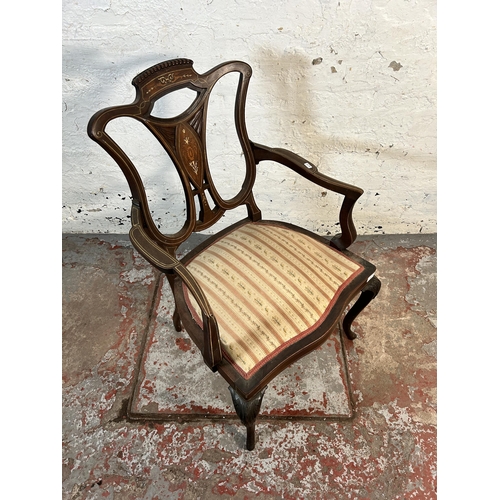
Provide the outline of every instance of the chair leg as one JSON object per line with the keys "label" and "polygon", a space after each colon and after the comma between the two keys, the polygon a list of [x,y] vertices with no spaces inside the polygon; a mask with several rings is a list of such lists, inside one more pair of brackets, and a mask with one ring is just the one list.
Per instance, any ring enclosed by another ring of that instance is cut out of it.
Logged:
{"label": "chair leg", "polygon": [[370,280],[369,280],[361,292],[361,295],[345,316],[342,326],[345,334],[350,340],[354,340],[357,336],[351,329],[352,323],[359,314],[377,295],[381,286],[380,280],[375,276]]}
{"label": "chair leg", "polygon": [[260,410],[263,397],[267,386],[249,400],[246,400],[231,387],[229,387],[235,409],[238,416],[247,429],[247,435],[246,448],[250,451],[254,449],[256,440],[255,435],[255,422]]}
{"label": "chair leg", "polygon": [[179,313],[178,312],[177,307],[176,305],[173,315],[173,321],[175,330],[178,332],[182,331],[182,325]]}
{"label": "chair leg", "polygon": [[[179,313],[178,312],[177,304],[175,304],[175,309],[173,315],[173,321],[175,330],[178,332],[182,331],[182,325]],[[173,295],[174,287],[174,275],[172,274],[165,273],[166,276],[169,282],[172,293]],[[175,303],[175,299],[174,297],[174,301]]]}

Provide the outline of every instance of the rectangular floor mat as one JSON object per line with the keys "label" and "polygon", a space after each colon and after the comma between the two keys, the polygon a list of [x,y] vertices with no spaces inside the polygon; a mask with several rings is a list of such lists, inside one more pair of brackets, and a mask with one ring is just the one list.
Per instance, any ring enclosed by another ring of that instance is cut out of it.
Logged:
{"label": "rectangular floor mat", "polygon": [[[169,420],[175,418],[234,418],[235,414],[227,383],[218,373],[213,374],[204,363],[201,354],[185,331],[176,332],[173,325],[172,316],[174,308],[174,299],[168,282],[165,278],[160,286],[156,303],[138,367],[138,375],[129,410],[129,417],[133,419],[156,420]],[[349,384],[340,330],[336,329],[329,339],[320,347],[296,362],[270,382],[264,397],[259,418],[322,418],[347,419],[353,415]]]}

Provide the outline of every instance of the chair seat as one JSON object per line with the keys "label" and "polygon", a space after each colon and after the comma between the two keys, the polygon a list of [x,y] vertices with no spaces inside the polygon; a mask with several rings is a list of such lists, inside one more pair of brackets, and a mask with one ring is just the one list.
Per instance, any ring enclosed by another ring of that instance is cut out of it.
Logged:
{"label": "chair seat", "polygon": [[[205,249],[186,265],[189,270],[198,281],[210,304],[218,323],[223,355],[245,379],[249,379],[255,371],[285,349],[319,327],[335,304],[342,290],[363,270],[362,266],[339,251],[303,233],[275,223],[249,222],[226,234]],[[196,302],[184,284],[184,296],[189,309],[198,325],[202,326],[201,312]]]}

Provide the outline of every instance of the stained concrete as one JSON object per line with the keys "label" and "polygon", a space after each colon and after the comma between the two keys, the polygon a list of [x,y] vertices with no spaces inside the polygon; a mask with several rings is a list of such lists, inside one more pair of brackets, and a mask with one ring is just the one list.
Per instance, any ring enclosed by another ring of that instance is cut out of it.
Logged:
{"label": "stained concrete", "polygon": [[263,419],[257,425],[258,441],[254,452],[243,450],[244,430],[237,420],[131,422],[123,417],[137,376],[137,364],[143,342],[154,321],[161,276],[134,251],[125,235],[64,235],[63,240],[63,499],[209,499],[213,498],[354,499],[385,499],[436,498],[436,235],[417,235],[360,237],[351,249],[376,264],[383,287],[375,301],[353,323],[358,339],[344,342],[345,359],[350,381],[353,417],[339,421]]}

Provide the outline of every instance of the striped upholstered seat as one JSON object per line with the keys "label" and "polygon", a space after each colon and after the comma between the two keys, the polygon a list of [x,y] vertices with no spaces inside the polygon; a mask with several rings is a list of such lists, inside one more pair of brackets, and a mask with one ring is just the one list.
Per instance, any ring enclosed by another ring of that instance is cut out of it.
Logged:
{"label": "striped upholstered seat", "polygon": [[[304,234],[277,224],[247,223],[219,239],[190,262],[187,267],[197,280],[211,305],[218,323],[224,356],[244,378],[249,378],[260,366],[319,325],[333,306],[339,293],[363,268],[340,252]],[[201,314],[189,291],[185,288],[186,301],[196,321],[201,325]]]}

